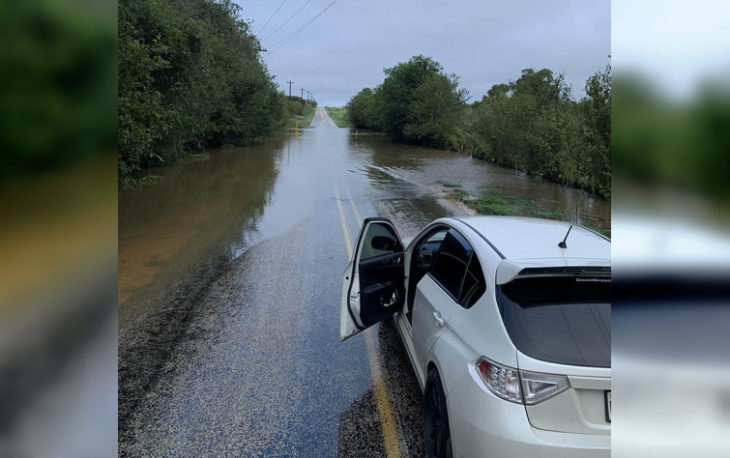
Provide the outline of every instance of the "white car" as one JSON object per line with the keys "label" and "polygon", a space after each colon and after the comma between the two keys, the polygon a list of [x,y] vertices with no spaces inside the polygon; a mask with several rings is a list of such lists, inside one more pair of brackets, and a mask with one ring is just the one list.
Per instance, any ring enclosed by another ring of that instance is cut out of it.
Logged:
{"label": "white car", "polygon": [[570,223],[540,219],[509,217],[440,218],[427,226],[405,246],[391,221],[383,218],[368,218],[364,222],[355,247],[353,259],[345,272],[340,315],[340,334],[342,341],[392,316],[424,395],[425,444],[428,456],[553,457],[608,457],[610,453],[611,392],[610,345],[610,240],[590,230]]}

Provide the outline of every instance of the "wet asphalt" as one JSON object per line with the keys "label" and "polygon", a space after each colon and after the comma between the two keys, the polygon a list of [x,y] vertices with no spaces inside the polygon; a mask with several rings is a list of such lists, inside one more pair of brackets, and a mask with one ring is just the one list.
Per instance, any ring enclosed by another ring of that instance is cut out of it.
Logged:
{"label": "wet asphalt", "polygon": [[[372,359],[363,333],[341,343],[338,334],[341,279],[348,260],[342,217],[352,242],[357,236],[360,218],[377,215],[392,218],[404,237],[411,236],[432,219],[461,211],[433,195],[428,188],[367,164],[372,153],[357,140],[367,135],[336,127],[323,108],[318,108],[311,128],[288,132],[277,168],[278,175],[257,218],[252,242],[232,255],[209,259],[171,292],[155,297],[155,305],[141,299],[119,309],[119,390],[119,453],[123,456],[315,456],[320,457],[423,456],[421,392],[393,325],[384,323],[369,330],[375,354]],[[383,427],[383,413],[373,386],[380,372],[394,422]],[[388,436],[396,438],[396,448],[385,443]]]}

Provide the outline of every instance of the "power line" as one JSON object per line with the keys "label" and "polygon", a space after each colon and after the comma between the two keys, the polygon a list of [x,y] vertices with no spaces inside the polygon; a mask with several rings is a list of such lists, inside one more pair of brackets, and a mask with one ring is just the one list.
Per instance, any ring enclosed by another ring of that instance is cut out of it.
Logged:
{"label": "power line", "polygon": [[258,31],[257,34],[260,34],[263,30],[270,22],[276,15],[281,8],[287,0],[282,0],[281,2],[269,19],[266,22]]}
{"label": "power line", "polygon": [[299,33],[330,8],[330,7],[339,0],[334,0],[325,7],[325,8],[298,29],[283,39],[276,43],[276,45],[285,44],[285,42]]}
{"label": "power line", "polygon": [[271,52],[277,52],[282,47],[289,42],[289,40],[295,36],[303,30],[315,20],[325,12],[333,5],[339,0],[334,0],[330,3],[321,11],[306,23],[298,29],[283,39],[278,42],[275,46],[279,46]]}
{"label": "power line", "polygon": [[268,39],[279,31],[304,9],[312,0],[307,0],[302,6],[283,23],[276,29],[265,37],[264,39]]}

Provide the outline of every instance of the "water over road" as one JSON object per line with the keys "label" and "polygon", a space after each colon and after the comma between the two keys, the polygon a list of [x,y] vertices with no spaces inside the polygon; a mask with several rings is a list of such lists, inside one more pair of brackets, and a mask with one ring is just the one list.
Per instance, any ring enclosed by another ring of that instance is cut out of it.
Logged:
{"label": "water over road", "polygon": [[213,152],[209,161],[176,165],[153,172],[163,176],[160,184],[119,193],[119,454],[126,456],[423,456],[420,392],[394,329],[384,324],[342,343],[338,339],[338,312],[342,273],[348,261],[348,244],[356,238],[361,218],[377,215],[392,218],[404,238],[413,235],[426,223],[441,216],[464,214],[464,210],[448,202],[439,181],[460,183],[467,191],[476,192],[486,184],[533,199],[550,208],[571,210],[578,206],[582,215],[607,224],[611,205],[579,191],[543,182],[454,153],[390,144],[382,136],[336,127],[324,109],[318,108],[311,128],[282,132],[262,144]]}

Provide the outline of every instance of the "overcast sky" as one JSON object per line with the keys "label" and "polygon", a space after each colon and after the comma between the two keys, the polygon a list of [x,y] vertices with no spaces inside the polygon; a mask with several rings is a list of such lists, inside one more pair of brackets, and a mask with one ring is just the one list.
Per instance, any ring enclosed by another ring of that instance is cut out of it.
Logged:
{"label": "overcast sky", "polygon": [[[320,105],[342,106],[363,87],[376,87],[384,78],[382,70],[419,54],[430,56],[442,64],[447,72],[461,75],[461,86],[468,89],[472,100],[479,100],[492,85],[517,79],[522,68],[545,68],[564,73],[576,99],[582,97],[585,80],[608,63],[611,50],[611,0],[364,0],[298,0],[262,0],[235,0],[242,8],[243,18],[251,22],[254,33],[259,36],[265,49],[264,58],[281,89],[289,90],[286,81],[293,80],[292,94],[300,94],[300,88],[311,89]],[[329,9],[307,26],[302,27],[330,4]],[[282,27],[280,27],[302,7],[301,11]],[[287,41],[286,37],[302,29]]]}
{"label": "overcast sky", "polygon": [[616,70],[637,71],[649,77],[661,90],[681,99],[692,95],[699,84],[708,78],[725,84],[726,90],[730,68],[730,34],[727,30],[730,23],[730,8],[725,0],[688,0],[668,2],[664,0],[614,0],[612,4],[612,61]]}

